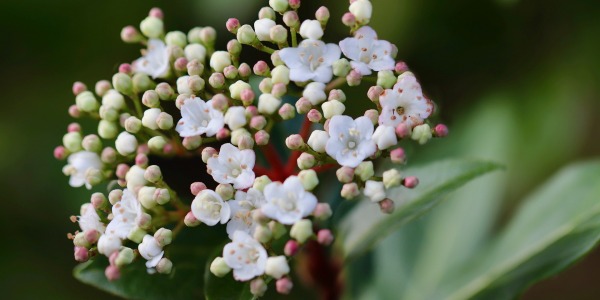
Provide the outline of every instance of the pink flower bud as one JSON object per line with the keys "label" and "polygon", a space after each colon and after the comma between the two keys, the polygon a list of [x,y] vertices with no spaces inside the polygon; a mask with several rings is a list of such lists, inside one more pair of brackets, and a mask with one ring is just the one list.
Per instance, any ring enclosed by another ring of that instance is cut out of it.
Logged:
{"label": "pink flower bud", "polygon": [[390,214],[394,211],[395,207],[395,205],[393,201],[391,199],[387,198],[383,200],[378,202],[378,204],[380,207],[381,212],[386,214]]}
{"label": "pink flower bud", "polygon": [[244,79],[249,77],[252,71],[249,65],[245,63],[242,63],[238,68],[238,72],[240,77]]}
{"label": "pink flower bud", "polygon": [[406,63],[402,61],[399,61],[395,66],[395,67],[394,71],[398,74],[404,73],[405,72],[409,70],[409,69]]}
{"label": "pink flower bud", "polygon": [[327,7],[323,6],[322,6],[316,11],[315,16],[315,18],[323,25],[325,25],[328,21],[330,17],[330,13]]}
{"label": "pink flower bud", "polygon": [[242,101],[245,106],[250,105],[252,104],[255,98],[255,95],[252,89],[245,89],[241,91],[240,97]]}
{"label": "pink flower bud", "polygon": [[240,23],[238,19],[234,18],[229,18],[226,23],[226,27],[228,31],[234,34],[236,34],[240,26]]}
{"label": "pink flower bud", "polygon": [[217,133],[216,136],[217,140],[222,141],[228,139],[230,136],[230,130],[229,130],[225,128],[221,128]]}
{"label": "pink flower bud", "polygon": [[325,220],[329,218],[332,214],[331,206],[327,203],[318,203],[314,211],[313,212],[314,217],[320,220]]}
{"label": "pink flower bud", "polygon": [[235,39],[231,39],[227,44],[226,48],[228,52],[234,56],[238,56],[240,53],[242,49],[241,43]]}
{"label": "pink flower bud", "polygon": [[121,274],[120,275],[120,271],[116,265],[109,265],[105,270],[105,275],[109,281],[115,281],[119,279]]}
{"label": "pink flower bud", "polygon": [[189,227],[193,227],[197,226],[201,224],[201,221],[200,221],[195,217],[191,211],[187,213],[184,219],[184,221],[185,225]]}
{"label": "pink flower bud", "polygon": [[217,155],[218,153],[219,152],[215,149],[211,147],[207,147],[203,149],[201,154],[203,163],[207,163],[208,159]]}
{"label": "pink flower bud", "polygon": [[396,135],[400,138],[405,138],[409,136],[410,136],[410,127],[405,123],[400,123],[395,129]]}
{"label": "pink flower bud", "polygon": [[265,61],[261,60],[254,65],[253,70],[254,74],[258,75],[259,76],[268,76],[270,69],[268,65]]}
{"label": "pink flower bud", "polygon": [[114,251],[114,253],[113,251],[109,257],[109,261],[110,265],[116,265],[116,260],[118,257],[119,251]]}
{"label": "pink flower bud", "polygon": [[255,106],[247,106],[245,109],[245,114],[246,116],[251,118],[252,117],[257,116],[259,115],[258,108]]}
{"label": "pink flower bud", "polygon": [[330,120],[332,119],[327,119],[324,124],[324,130],[327,132],[329,132],[329,128]]}
{"label": "pink flower bud", "polygon": [[172,144],[168,143],[164,145],[163,149],[163,153],[168,154],[170,154],[174,152],[174,148]]}
{"label": "pink flower bud", "polygon": [[307,116],[310,122],[317,123],[321,121],[322,119],[322,114],[316,109],[312,109],[308,112]]}
{"label": "pink flower bud", "polygon": [[378,111],[375,109],[370,109],[366,111],[365,110],[364,116],[370,119],[371,121],[374,125],[378,123],[379,115]]}
{"label": "pink flower bud", "polygon": [[191,194],[195,196],[199,194],[199,193],[207,188],[205,184],[201,182],[195,182],[190,185]]}
{"label": "pink flower bud", "polygon": [[[225,81],[225,77],[223,74],[223,73],[216,72],[211,74],[208,81],[210,86],[214,87],[212,88],[220,89],[224,87]],[[213,106],[214,108],[214,103]]]}
{"label": "pink flower bud", "polygon": [[174,63],[175,70],[182,72],[186,72],[187,70],[187,64],[190,62],[184,57],[180,57],[176,59]]}
{"label": "pink flower bud", "polygon": [[130,168],[127,164],[118,164],[116,170],[116,174],[117,178],[122,179],[124,179],[126,175]]}
{"label": "pink flower bud", "polygon": [[405,177],[402,184],[406,187],[411,189],[416,187],[418,185],[419,181],[417,177],[413,176]]}
{"label": "pink flower bud", "polygon": [[238,74],[238,70],[235,66],[231,65],[229,65],[223,69],[223,75],[228,79],[233,79],[237,78]]}
{"label": "pink flower bud", "polygon": [[102,97],[107,91],[111,89],[111,87],[112,87],[110,82],[106,80],[101,80],[97,82],[95,86],[95,91],[98,96]]}
{"label": "pink flower bud", "polygon": [[84,237],[86,241],[90,244],[95,244],[98,240],[101,234],[96,230],[92,229],[84,232]]}
{"label": "pink flower bud", "polygon": [[298,242],[292,239],[291,239],[287,241],[284,247],[284,254],[287,256],[293,256],[297,253],[299,249],[299,245]]}
{"label": "pink flower bud", "polygon": [[122,73],[126,74],[131,75],[133,70],[131,65],[127,63],[124,63],[120,65],[118,71],[120,72],[118,73]]}
{"label": "pink flower bud", "polygon": [[108,202],[105,196],[101,193],[93,193],[91,197],[90,202],[92,205],[94,209],[101,209],[105,207],[108,203]]}
{"label": "pink flower bud", "polygon": [[278,112],[278,113],[281,117],[283,120],[287,120],[292,119],[295,115],[295,111],[294,107],[290,104],[288,103],[286,103],[282,105]]}
{"label": "pink flower bud", "polygon": [[212,100],[212,104],[213,108],[217,110],[222,111],[226,110],[228,106],[228,100],[226,96],[222,94],[217,94],[213,96]]}
{"label": "pink flower bud", "polygon": [[292,282],[289,278],[285,277],[281,278],[276,281],[276,289],[278,293],[287,295],[288,294],[290,293],[293,287],[293,283]]}
{"label": "pink flower bud", "polygon": [[301,0],[290,0],[288,1],[290,8],[294,9],[298,9],[299,8],[301,4]]}
{"label": "pink flower bud", "polygon": [[442,124],[439,124],[435,126],[434,131],[436,136],[439,137],[446,137],[448,134],[448,128],[446,125]]}
{"label": "pink flower bud", "polygon": [[269,142],[270,137],[269,133],[263,130],[259,130],[259,131],[255,133],[255,136],[256,144],[263,146],[268,144]]}
{"label": "pink flower bud", "polygon": [[141,154],[137,154],[135,158],[135,164],[143,168],[147,166],[149,161],[147,155],[145,154],[139,153]]}
{"label": "pink flower bud", "polygon": [[120,34],[122,40],[127,43],[135,43],[141,40],[141,35],[134,26],[127,26],[122,29],[122,30]]}
{"label": "pink flower bud", "polygon": [[53,153],[54,157],[59,160],[63,160],[67,158],[68,156],[68,152],[64,146],[58,146],[54,149]]}
{"label": "pink flower bud", "polygon": [[346,199],[349,200],[354,198],[358,196],[360,193],[359,189],[357,184],[353,182],[349,183],[347,183],[343,185],[341,192],[341,196]]}
{"label": "pink flower bud", "polygon": [[379,86],[372,86],[368,91],[367,95],[370,100],[374,102],[379,101],[379,98],[380,96],[384,91],[383,87]]}
{"label": "pink flower bud", "polygon": [[346,77],[347,82],[349,86],[356,86],[360,85],[362,78],[362,76],[359,71],[352,69]]}
{"label": "pink flower bud", "polygon": [[263,129],[266,125],[267,122],[266,121],[265,117],[261,115],[257,116],[255,116],[251,118],[250,123],[250,127],[254,129],[259,130]]}
{"label": "pink flower bud", "polygon": [[79,118],[80,116],[80,112],[76,105],[71,105],[68,110],[69,115],[74,118]]}
{"label": "pink flower bud", "polygon": [[344,14],[342,18],[342,22],[345,26],[352,27],[356,24],[356,19],[354,15],[352,13],[348,12]]}
{"label": "pink flower bud", "polygon": [[292,134],[288,138],[287,137],[285,142],[287,147],[292,150],[296,150],[301,148],[304,144],[303,137],[298,134]]}
{"label": "pink flower bud", "polygon": [[333,241],[334,238],[333,235],[329,229],[321,229],[323,230],[319,230],[317,234],[317,239],[318,243],[325,246],[329,246]]}
{"label": "pink flower bud", "polygon": [[277,83],[273,85],[271,92],[274,96],[279,98],[283,96],[287,91],[287,87],[285,84],[281,83]]}
{"label": "pink flower bud", "polygon": [[354,177],[354,169],[349,167],[340,167],[336,172],[337,179],[342,183],[351,183]]}
{"label": "pink flower bud", "polygon": [[74,259],[79,262],[86,262],[89,258],[89,251],[85,247],[81,247],[77,246],[74,249]]}
{"label": "pink flower bud", "polygon": [[296,109],[299,114],[305,114],[309,112],[312,107],[312,106],[311,102],[307,99],[303,97],[301,97],[296,103],[295,105]]}
{"label": "pink flower bud", "polygon": [[251,136],[245,135],[241,137],[240,136],[238,143],[238,148],[243,149],[252,149],[254,146],[254,141]]}
{"label": "pink flower bud", "polygon": [[394,163],[405,163],[406,161],[406,157],[403,148],[398,148],[391,151],[390,154],[391,161]]}
{"label": "pink flower bud", "polygon": [[140,154],[148,154],[150,152],[149,148],[147,144],[142,144],[138,146],[137,153]]}
{"label": "pink flower bud", "polygon": [[300,24],[299,22],[299,18],[298,14],[294,11],[286,11],[283,16],[283,20],[285,25],[291,28],[298,28]]}
{"label": "pink flower bud", "polygon": [[73,94],[76,96],[83,92],[87,90],[87,88],[85,84],[81,82],[78,81],[73,84],[72,89]]}
{"label": "pink flower bud", "polygon": [[149,12],[149,16],[157,18],[162,19],[164,18],[164,14],[163,12],[160,8],[154,7]]}

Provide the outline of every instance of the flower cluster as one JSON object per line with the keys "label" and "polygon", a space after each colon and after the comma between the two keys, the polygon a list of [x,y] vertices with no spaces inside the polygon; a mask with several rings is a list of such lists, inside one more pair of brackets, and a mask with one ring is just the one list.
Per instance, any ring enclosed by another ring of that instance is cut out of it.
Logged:
{"label": "flower cluster", "polygon": [[[369,0],[353,0],[342,20],[352,34],[338,43],[327,43],[322,40],[330,15],[326,6],[316,10],[315,19],[299,20],[300,0],[270,0],[252,26],[231,18],[226,23],[226,28],[237,37],[229,41],[226,51],[215,50],[216,31],[212,27],[195,28],[186,33],[178,31],[164,32],[162,10],[154,8],[140,24],[140,32],[132,26],[125,27],[120,34],[124,42],[143,44],[142,57],[121,65],[110,81],[98,81],[93,92],[80,82],[74,83],[75,104],[68,109],[72,117],[98,119],[97,131],[84,136],[80,124],[72,123],[54,155],[69,162],[63,170],[71,186],[91,188],[106,182],[110,191],[107,196],[101,193],[92,194],[90,202],[83,205],[79,216],[73,218],[81,230],[69,235],[75,246],[75,260],[83,262],[98,254],[108,257],[110,263],[105,272],[109,280],[118,280],[122,269],[137,259],[144,259],[149,273],[170,273],[173,266],[164,250],[184,227],[225,226],[230,241],[209,267],[214,276],[224,276],[230,272],[237,281],[251,281],[251,292],[258,297],[264,293],[270,280],[275,279],[277,291],[286,295],[293,287],[288,261],[311,239],[325,246],[333,242],[330,229],[319,229],[319,222],[333,215],[327,199],[318,199],[312,191],[319,186],[319,175],[334,167],[343,198],[351,199],[363,194],[387,213],[393,212],[395,202],[387,197],[387,190],[400,186],[413,189],[418,183],[417,177],[404,176],[393,166],[379,174],[374,171],[374,161],[389,158],[393,164],[402,164],[407,159],[398,142],[408,138],[423,144],[434,136],[444,137],[449,131],[442,123],[432,128],[427,122],[435,107],[423,93],[415,76],[404,63],[396,61],[397,48],[388,41],[379,40],[376,31],[368,25],[373,10]],[[205,168],[213,182],[194,182],[190,188],[192,201],[183,192],[172,189],[163,177],[160,166],[149,164],[152,157],[175,157],[201,156],[205,165],[189,168]],[[285,142],[291,157],[284,163],[270,139],[279,123],[299,118],[304,121],[299,133],[287,136]],[[271,54],[271,62],[259,61],[251,65],[240,61],[240,54],[245,45]],[[375,82],[366,95],[346,95],[343,89],[371,81]],[[372,106],[361,116],[345,116],[346,104]],[[283,241],[281,250],[270,247],[274,241]],[[257,87],[250,84],[251,77],[260,82]]]}

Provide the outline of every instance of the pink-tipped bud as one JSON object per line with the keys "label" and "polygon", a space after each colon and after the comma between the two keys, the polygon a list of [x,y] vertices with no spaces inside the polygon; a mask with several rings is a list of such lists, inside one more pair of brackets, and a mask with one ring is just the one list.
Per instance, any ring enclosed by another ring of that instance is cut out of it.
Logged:
{"label": "pink-tipped bud", "polygon": [[250,127],[253,129],[257,130],[261,130],[265,127],[267,122],[265,117],[261,115],[257,116],[255,116],[251,118],[250,123]]}
{"label": "pink-tipped bud", "polygon": [[221,111],[225,111],[228,107],[228,100],[226,96],[222,94],[217,94],[213,96],[212,101],[212,105],[214,109]]}
{"label": "pink-tipped bud", "polygon": [[285,277],[281,278],[276,281],[276,289],[278,293],[286,295],[290,293],[293,287],[293,283],[292,282],[289,278]]}
{"label": "pink-tipped bud", "polygon": [[172,154],[174,152],[174,148],[172,144],[168,143],[164,145],[163,149],[163,153],[168,154]]}
{"label": "pink-tipped bud", "polygon": [[259,131],[255,133],[255,140],[257,145],[263,146],[268,144],[269,142],[270,137],[269,133],[263,130],[259,130]]}
{"label": "pink-tipped bud", "polygon": [[124,63],[120,65],[118,69],[119,73],[122,73],[126,74],[131,75],[133,71],[131,65],[127,63]]}
{"label": "pink-tipped bud", "polygon": [[399,123],[395,129],[396,135],[400,138],[405,138],[410,136],[411,129],[410,128],[406,123]]}
{"label": "pink-tipped bud", "polygon": [[323,230],[319,230],[317,234],[317,239],[318,243],[325,246],[330,246],[334,239],[334,237],[330,230],[328,229],[321,229]]}
{"label": "pink-tipped bud", "polygon": [[258,108],[256,106],[250,105],[252,106],[247,106],[245,109],[245,115],[250,118],[254,117],[259,115]]}
{"label": "pink-tipped bud", "polygon": [[106,278],[110,281],[115,281],[119,279],[121,274],[120,275],[120,271],[116,265],[109,265],[105,270],[105,274]]}
{"label": "pink-tipped bud", "polygon": [[101,209],[105,208],[108,204],[108,201],[105,196],[101,193],[95,193],[91,195],[90,204],[91,202],[93,208],[96,209]]}
{"label": "pink-tipped bud", "polygon": [[162,19],[164,18],[164,14],[162,10],[156,6],[149,11],[149,16],[157,18]]}
{"label": "pink-tipped bud", "polygon": [[149,214],[145,213],[143,213],[138,216],[137,216],[135,220],[135,224],[142,229],[147,230],[152,226],[152,218]]}
{"label": "pink-tipped bud", "polygon": [[215,148],[211,147],[207,147],[203,149],[201,153],[203,163],[207,163],[208,159],[217,155],[218,155],[218,151]]}
{"label": "pink-tipped bud", "polygon": [[354,175],[354,169],[349,167],[340,167],[336,172],[337,179],[342,183],[349,183],[353,181]]}
{"label": "pink-tipped bud", "polygon": [[77,246],[74,249],[74,259],[79,262],[85,262],[89,260],[89,251],[85,247],[81,247]]}
{"label": "pink-tipped bud", "polygon": [[331,206],[327,203],[318,203],[314,211],[313,212],[313,216],[317,219],[321,220],[325,220],[331,217],[332,213]]}
{"label": "pink-tipped bud", "polygon": [[127,26],[122,29],[122,30],[120,34],[122,40],[127,43],[134,43],[139,42],[142,38],[141,34],[138,31],[135,27],[131,26]]}
{"label": "pink-tipped bud", "polygon": [[297,253],[299,249],[299,245],[298,242],[292,239],[291,239],[287,241],[284,247],[284,254],[287,256],[293,256]]}
{"label": "pink-tipped bud", "polygon": [[413,176],[405,177],[402,183],[404,186],[411,189],[416,187],[418,185],[419,181],[417,177]]}
{"label": "pink-tipped bud", "polygon": [[251,105],[253,102],[255,98],[255,95],[252,89],[244,89],[240,94],[240,98],[245,106]]}
{"label": "pink-tipped bud", "polygon": [[219,89],[223,88],[225,84],[225,77],[223,73],[216,72],[211,74],[208,81],[209,85],[214,88]]}
{"label": "pink-tipped bud", "polygon": [[221,128],[217,133],[216,136],[217,140],[222,141],[228,139],[230,136],[230,130],[229,130],[225,128]]}
{"label": "pink-tipped bud", "polygon": [[116,260],[118,257],[119,251],[114,251],[114,253],[113,251],[109,257],[109,261],[110,265],[116,265]]}
{"label": "pink-tipped bud", "polygon": [[239,75],[242,79],[246,79],[250,76],[252,72],[251,68],[248,64],[244,63],[243,63],[238,67],[238,71]]}
{"label": "pink-tipped bud", "polygon": [[228,52],[234,56],[239,56],[240,52],[241,54],[242,46],[237,39],[231,39],[227,44],[226,48]]}
{"label": "pink-tipped bud", "polygon": [[149,154],[150,150],[147,144],[141,144],[138,146],[137,153],[138,154]]}
{"label": "pink-tipped bud", "polygon": [[394,71],[398,74],[404,73],[405,72],[409,70],[408,66],[405,62],[401,61],[395,65]]}
{"label": "pink-tipped bud", "polygon": [[190,185],[190,190],[192,194],[193,195],[195,196],[199,194],[199,193],[207,188],[205,184],[202,182],[195,182]]}
{"label": "pink-tipped bud", "polygon": [[236,34],[240,26],[240,23],[238,19],[234,18],[229,18],[226,23],[226,27],[228,31],[234,34]]}
{"label": "pink-tipped bud", "polygon": [[370,119],[371,121],[374,125],[378,123],[379,116],[379,112],[375,109],[370,109],[366,111],[365,110],[364,116]]}
{"label": "pink-tipped bud", "polygon": [[323,6],[322,6],[316,11],[315,15],[315,18],[323,25],[327,24],[328,21],[330,17],[330,13],[327,7]]}
{"label": "pink-tipped bud", "polygon": [[259,76],[268,76],[270,72],[270,69],[268,65],[265,61],[261,60],[254,65],[253,70],[254,74],[258,75]]}
{"label": "pink-tipped bud", "polygon": [[145,168],[148,164],[148,156],[145,154],[139,153],[141,154],[137,154],[135,158],[135,164],[140,167]]}
{"label": "pink-tipped bud", "polygon": [[72,91],[75,96],[76,96],[83,92],[87,90],[87,88],[85,84],[81,82],[77,81],[76,83],[75,81],[72,87]]}
{"label": "pink-tipped bud", "polygon": [[98,240],[101,235],[97,230],[91,229],[84,232],[84,237],[86,241],[90,244],[95,244]]}
{"label": "pink-tipped bud", "polygon": [[317,123],[321,121],[323,117],[321,113],[316,109],[312,109],[308,112],[307,116],[310,122]]}
{"label": "pink-tipped bud", "polygon": [[298,9],[299,8],[301,4],[301,0],[290,0],[288,1],[290,8],[294,9]]}
{"label": "pink-tipped bud", "polygon": [[368,91],[367,95],[370,100],[374,102],[380,101],[379,100],[380,95],[384,92],[384,91],[383,87],[379,86],[372,86]]}
{"label": "pink-tipped bud", "polygon": [[182,72],[186,72],[187,70],[187,64],[190,62],[184,57],[180,57],[175,60],[174,65],[175,70]]}
{"label": "pink-tipped bud", "polygon": [[378,204],[380,207],[381,212],[386,214],[390,214],[394,211],[395,207],[395,205],[393,201],[391,199],[387,198],[383,200],[378,202]]}
{"label": "pink-tipped bud", "polygon": [[254,146],[254,140],[251,136],[247,135],[244,135],[240,137],[238,141],[238,148],[242,150],[245,149],[252,149]]}
{"label": "pink-tipped bud", "polygon": [[324,124],[324,130],[327,132],[329,132],[329,128],[330,120],[332,119],[327,119]]}
{"label": "pink-tipped bud", "polygon": [[403,148],[398,148],[391,151],[390,154],[391,161],[394,163],[405,163],[406,161],[406,157],[405,152]]}
{"label": "pink-tipped bud", "polygon": [[309,112],[311,110],[312,106],[311,102],[307,99],[303,97],[301,97],[295,104],[296,109],[299,114],[305,114]]}
{"label": "pink-tipped bud", "polygon": [[352,69],[346,77],[347,82],[349,86],[356,86],[360,85],[362,78],[362,76],[359,71]]}
{"label": "pink-tipped bud", "polygon": [[345,26],[352,27],[356,24],[356,19],[354,15],[352,13],[348,12],[344,14],[342,18],[342,22]]}
{"label": "pink-tipped bud", "polygon": [[67,158],[68,156],[68,152],[64,146],[58,146],[54,149],[53,153],[54,157],[59,160],[63,160]]}
{"label": "pink-tipped bud", "polygon": [[126,175],[130,168],[127,164],[118,164],[116,170],[116,174],[117,178],[122,179],[124,179]]}
{"label": "pink-tipped bud", "polygon": [[231,64],[223,69],[223,74],[225,78],[230,79],[236,79],[239,73],[237,68]]}
{"label": "pink-tipped bud", "polygon": [[297,134],[292,134],[288,138],[287,137],[285,142],[287,147],[292,150],[297,150],[304,146],[304,141],[301,135]]}
{"label": "pink-tipped bud", "polygon": [[201,221],[196,218],[191,211],[187,213],[184,219],[184,224],[189,227],[195,227],[201,224]]}
{"label": "pink-tipped bud", "polygon": [[356,197],[360,194],[360,191],[358,185],[354,182],[350,182],[352,183],[347,183],[342,186],[342,189],[340,193],[342,197],[348,200],[350,200]]}
{"label": "pink-tipped bud", "polygon": [[285,84],[281,83],[278,83],[274,84],[271,90],[271,94],[276,97],[280,98],[285,95],[285,94],[287,91],[287,87]]}
{"label": "pink-tipped bud", "polygon": [[291,104],[287,103],[286,103],[282,105],[279,110],[278,113],[283,120],[288,120],[294,118],[295,114],[295,110],[293,106]]}
{"label": "pink-tipped bud", "polygon": [[95,86],[95,91],[97,95],[101,97],[105,95],[107,91],[111,89],[112,87],[110,82],[106,80],[101,80],[97,82]]}
{"label": "pink-tipped bud", "polygon": [[439,124],[435,126],[434,130],[435,136],[440,137],[445,137],[448,135],[449,131],[447,126],[443,124]]}
{"label": "pink-tipped bud", "polygon": [[80,116],[80,111],[77,107],[76,105],[71,105],[68,110],[68,113],[71,117],[75,118],[79,118]]}

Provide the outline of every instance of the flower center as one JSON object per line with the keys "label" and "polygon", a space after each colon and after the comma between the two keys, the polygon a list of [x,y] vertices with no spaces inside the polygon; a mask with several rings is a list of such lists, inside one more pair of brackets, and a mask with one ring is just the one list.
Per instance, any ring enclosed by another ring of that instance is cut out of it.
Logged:
{"label": "flower center", "polygon": [[400,105],[397,109],[396,107],[396,111],[399,115],[403,115],[405,112],[405,108],[401,106]]}
{"label": "flower center", "polygon": [[348,143],[348,147],[353,149],[354,148],[356,147],[356,143],[353,141],[351,141]]}

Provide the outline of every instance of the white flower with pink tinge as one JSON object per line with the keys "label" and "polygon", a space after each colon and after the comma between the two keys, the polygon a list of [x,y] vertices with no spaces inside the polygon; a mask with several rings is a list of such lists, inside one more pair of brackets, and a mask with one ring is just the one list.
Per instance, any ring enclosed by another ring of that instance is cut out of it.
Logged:
{"label": "white flower with pink tinge", "polygon": [[329,139],[325,147],[326,152],[341,165],[347,167],[355,168],[366,158],[372,155],[376,152],[376,144],[372,139],[374,130],[374,126],[372,122],[369,118],[363,116],[353,120],[351,117],[343,115],[336,115],[330,119],[329,128]]}
{"label": "white flower with pink tinge", "polygon": [[213,190],[205,189],[198,194],[192,202],[191,207],[191,211],[195,218],[209,226],[213,226],[220,222],[221,224],[225,224],[230,218],[231,213],[229,204],[222,199],[222,197]]}
{"label": "white flower with pink tinge", "polygon": [[251,187],[247,192],[237,191],[235,195],[235,200],[228,201],[231,209],[231,220],[227,223],[227,227],[226,229],[230,239],[233,239],[234,233],[237,231],[243,231],[253,236],[257,224],[252,216],[252,212],[256,209],[260,208],[266,201],[262,192]]}
{"label": "white flower with pink tinge", "polygon": [[229,143],[226,143],[221,146],[218,156],[209,158],[207,162],[208,171],[216,182],[224,184],[233,184],[235,189],[245,189],[251,186],[255,178],[255,174],[253,170],[255,163],[255,152],[250,149],[241,150]]}
{"label": "white flower with pink tinge", "polygon": [[317,204],[317,199],[313,194],[305,190],[300,179],[296,176],[291,176],[286,179],[284,183],[276,182],[269,183],[264,190],[266,203],[260,208],[264,215],[281,223],[286,225],[290,225],[299,221],[313,212]]}
{"label": "white flower with pink tinge", "polygon": [[433,103],[428,99],[424,97],[420,85],[412,72],[405,72],[398,77],[397,82],[392,89],[387,89],[380,95],[379,100],[382,107],[382,111],[379,117],[379,124],[394,127],[403,122],[411,128],[422,123],[424,119],[430,116],[433,111]]}
{"label": "white flower with pink tinge", "polygon": [[372,71],[393,70],[395,65],[395,60],[391,57],[392,49],[392,44],[387,41],[377,39],[377,34],[370,26],[365,26],[357,30],[354,38],[346,38],[339,43],[341,50],[345,56],[351,59],[351,66],[355,69],[362,75],[370,75]]}
{"label": "white flower with pink tinge", "polygon": [[148,42],[148,46],[143,56],[132,63],[132,65],[134,72],[143,73],[155,78],[162,78],[169,74],[169,55],[167,49],[167,47],[164,42],[158,39],[150,39]]}
{"label": "white flower with pink tinge", "polygon": [[234,278],[239,281],[247,281],[257,276],[264,274],[267,260],[267,253],[264,247],[259,242],[243,231],[236,231],[233,236],[232,242],[224,246],[223,253],[223,258],[225,262],[233,271]]}
{"label": "white flower with pink tinge", "polygon": [[70,176],[69,183],[72,187],[79,187],[85,185],[87,189],[91,189],[93,187],[86,178],[86,173],[90,170],[102,170],[102,162],[98,154],[94,152],[86,151],[81,151],[72,154],[68,157],[69,171]]}
{"label": "white flower with pink tinge", "polygon": [[120,201],[115,204],[112,209],[113,218],[106,228],[106,234],[117,236],[121,239],[126,239],[130,232],[136,225],[136,219],[143,213],[140,202],[139,202],[134,194],[128,189],[123,189],[123,195]]}
{"label": "white flower with pink tinge", "polygon": [[209,137],[215,135],[218,131],[224,127],[224,117],[222,112],[213,108],[212,101],[214,100],[205,101],[197,97],[186,99],[181,107],[182,118],[177,122],[176,130],[180,135],[182,137],[187,137],[198,136],[204,134]]}
{"label": "white flower with pink tinge", "polygon": [[105,230],[105,226],[100,220],[100,218],[92,204],[87,203],[82,206],[81,213],[78,219],[78,223],[83,233],[84,232],[92,230],[95,230],[102,234]]}
{"label": "white flower with pink tinge", "polygon": [[146,265],[147,268],[152,268],[156,267],[163,256],[164,252],[160,245],[152,235],[144,235],[143,242],[138,245],[138,250],[141,256],[147,260]]}
{"label": "white flower with pink tinge", "polygon": [[332,64],[340,58],[341,52],[337,44],[326,44],[319,40],[308,39],[303,41],[295,48],[285,48],[279,51],[279,55],[281,59],[290,70],[290,80],[300,82],[313,81],[325,83],[329,82],[333,76]]}

